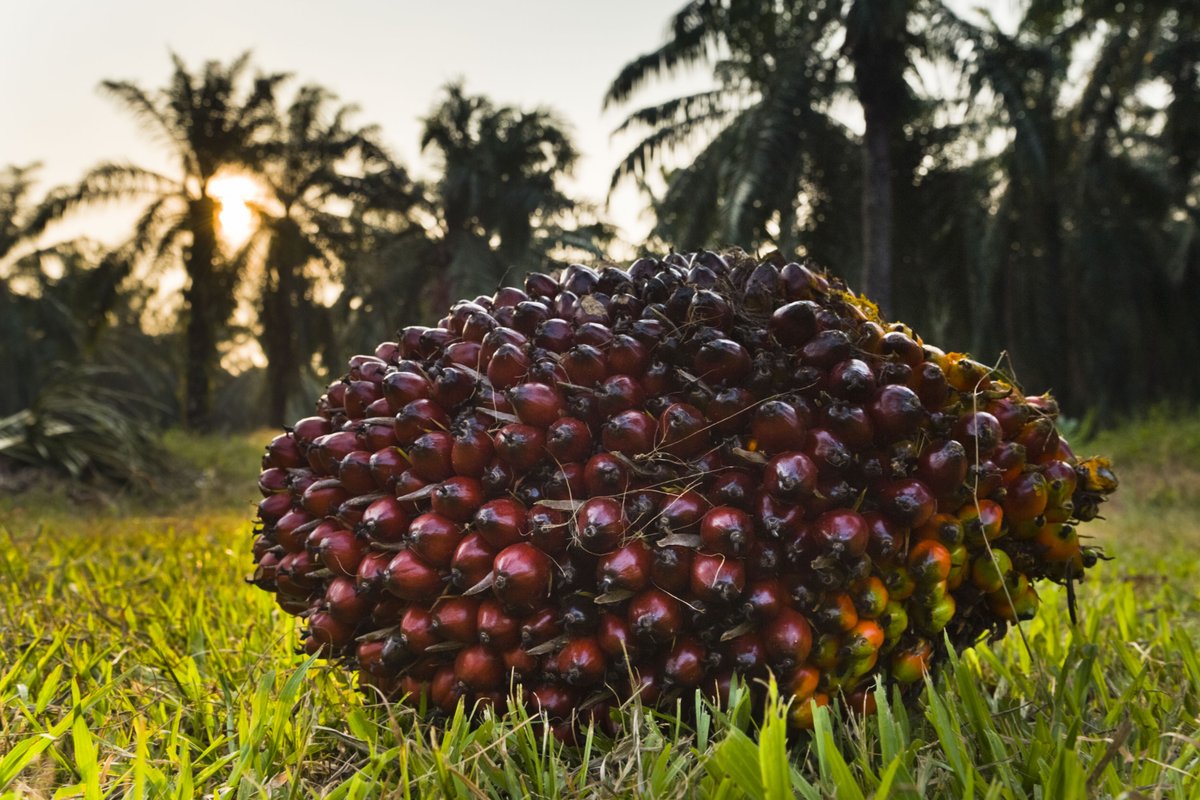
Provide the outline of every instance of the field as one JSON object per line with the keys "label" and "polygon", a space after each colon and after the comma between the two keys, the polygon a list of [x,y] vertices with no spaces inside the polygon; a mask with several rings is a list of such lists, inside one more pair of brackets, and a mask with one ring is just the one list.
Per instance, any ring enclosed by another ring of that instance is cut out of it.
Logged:
{"label": "field", "polygon": [[1113,454],[1124,484],[1102,521],[1088,528],[1116,559],[1101,565],[1079,590],[1080,622],[1070,625],[1065,591],[1047,588],[1039,616],[999,643],[962,652],[928,684],[915,705],[904,707],[879,689],[877,716],[846,720],[820,710],[813,734],[788,731],[777,704],[756,718],[736,699],[728,709],[697,708],[694,727],[635,707],[625,711],[621,737],[589,736],[580,749],[562,749],[520,713],[470,726],[462,716],[432,725],[359,694],[342,674],[295,654],[296,630],[265,594],[248,586],[251,498],[262,436],[202,439],[172,435],[167,442],[177,459],[195,465],[187,483],[171,477],[147,494],[112,498],[79,489],[37,488],[0,500],[0,786],[5,797],[351,798],[372,797],[846,797],[961,798],[1200,797],[1200,521],[1200,417],[1163,414],[1094,438],[1076,449]]}

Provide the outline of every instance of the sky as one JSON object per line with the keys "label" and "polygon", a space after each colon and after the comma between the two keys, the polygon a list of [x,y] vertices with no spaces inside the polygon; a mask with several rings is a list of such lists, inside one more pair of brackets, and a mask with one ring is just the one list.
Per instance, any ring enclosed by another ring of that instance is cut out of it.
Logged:
{"label": "sky", "polygon": [[[682,0],[647,0],[480,2],[390,0],[209,0],[187,3],[152,0],[58,0],[54,2],[7,1],[0,36],[0,106],[10,113],[0,128],[0,165],[42,161],[42,189],[76,180],[91,166],[103,160],[128,161],[156,169],[171,169],[164,149],[97,87],[102,79],[130,79],[149,89],[165,84],[171,72],[170,53],[176,51],[195,72],[209,58],[225,62],[250,49],[256,65],[267,72],[294,72],[292,87],[316,81],[362,109],[357,122],[378,124],[391,151],[418,177],[432,174],[419,151],[420,118],[430,110],[441,86],[460,77],[470,92],[486,94],[499,104],[551,107],[570,123],[581,158],[569,188],[577,198],[603,203],[612,170],[635,140],[609,135],[634,105],[602,111],[603,93],[623,64],[663,43],[670,15],[683,5]],[[643,237],[649,227],[643,201],[631,186],[613,195],[607,214],[628,242]],[[60,229],[115,241],[127,230],[136,210],[96,212]],[[643,93],[636,100],[650,102],[705,85],[706,77],[695,73]]]}

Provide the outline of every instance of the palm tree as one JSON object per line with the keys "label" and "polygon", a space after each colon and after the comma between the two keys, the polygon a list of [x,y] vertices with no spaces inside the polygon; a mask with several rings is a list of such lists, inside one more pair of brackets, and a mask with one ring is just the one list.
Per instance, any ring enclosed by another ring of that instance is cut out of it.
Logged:
{"label": "palm tree", "polygon": [[578,159],[564,123],[545,108],[525,111],[508,106],[496,106],[484,96],[468,96],[460,83],[447,86],[442,99],[424,121],[421,149],[436,148],[442,172],[431,197],[439,248],[436,259],[445,279],[442,289],[466,296],[494,290],[502,280],[544,267],[554,248],[569,245],[597,251],[596,240],[607,235],[605,227],[577,225],[579,206],[567,197],[559,184]]}
{"label": "palm tree", "polygon": [[300,90],[282,118],[279,131],[260,149],[258,163],[275,201],[261,208],[262,234],[267,238],[260,302],[261,337],[266,357],[267,410],[269,423],[281,427],[287,418],[289,399],[298,396],[303,369],[323,343],[321,334],[329,330],[319,317],[326,309],[314,298],[315,278],[322,276],[332,279],[353,255],[353,235],[345,206],[360,204],[397,211],[402,217],[419,199],[405,171],[396,165],[378,142],[376,128],[351,126],[352,105],[329,109],[335,98],[322,87],[308,86]]}
{"label": "palm tree", "polygon": [[178,56],[173,55],[174,72],[166,86],[149,91],[130,81],[104,81],[100,87],[170,149],[176,164],[170,176],[126,163],[103,163],[92,169],[77,185],[58,191],[43,207],[36,223],[42,227],[78,205],[103,201],[144,199],[147,204],[134,230],[132,245],[135,253],[152,255],[158,262],[180,254],[188,280],[182,293],[185,334],[183,402],[185,424],[200,428],[208,423],[220,330],[232,314],[242,260],[224,251],[214,225],[220,204],[209,192],[210,180],[227,167],[253,168],[254,146],[272,131],[276,120],[274,97],[277,86],[287,77],[283,74],[257,75],[243,92],[250,54],[244,54],[227,65],[209,60],[198,74],[192,74]]}

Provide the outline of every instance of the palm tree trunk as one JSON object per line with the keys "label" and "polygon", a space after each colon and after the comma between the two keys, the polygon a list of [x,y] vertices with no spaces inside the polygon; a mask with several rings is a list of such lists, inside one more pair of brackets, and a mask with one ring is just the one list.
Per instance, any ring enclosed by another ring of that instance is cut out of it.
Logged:
{"label": "palm tree trunk", "polygon": [[888,114],[864,104],[866,123],[863,152],[864,179],[862,205],[862,227],[863,261],[860,291],[873,299],[885,315],[893,312],[892,293],[893,240],[892,231],[893,207],[891,138],[892,120],[888,119]]}
{"label": "palm tree trunk", "polygon": [[212,199],[205,196],[190,203],[189,214],[192,241],[185,257],[185,266],[189,279],[189,284],[184,291],[187,319],[185,339],[184,426],[191,429],[204,429],[210,425],[212,366],[216,357],[216,341],[221,302],[216,271],[216,246],[214,222],[215,207]]}
{"label": "palm tree trunk", "polygon": [[263,295],[263,342],[267,360],[267,404],[268,424],[274,427],[283,427],[287,421],[287,402],[298,390],[300,367],[295,340],[295,319],[296,305],[299,301],[297,281],[298,272],[303,264],[300,234],[291,220],[284,220],[273,238],[268,258],[266,284]]}

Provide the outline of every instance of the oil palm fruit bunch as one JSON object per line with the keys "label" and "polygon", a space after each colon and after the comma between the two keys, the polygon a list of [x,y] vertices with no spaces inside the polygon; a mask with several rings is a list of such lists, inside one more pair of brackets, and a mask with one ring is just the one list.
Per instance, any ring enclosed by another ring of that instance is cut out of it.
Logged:
{"label": "oil palm fruit bunch", "polygon": [[791,694],[794,724],[811,725],[812,701],[868,710],[875,679],[916,687],[950,642],[966,647],[1035,613],[1039,580],[1072,584],[1102,555],[1076,532],[1118,483],[1106,459],[1079,459],[1055,426],[1057,407],[1050,395],[1026,396],[998,370],[926,344],[905,325],[883,321],[872,303],[811,266],[726,251],[638,259],[626,270],[573,265],[453,306],[436,327],[408,327],[369,355],[355,355],[308,416],[266,445],[252,582],[275,595],[281,608],[304,619],[303,648],[356,669],[363,688],[449,712],[458,704],[504,707],[514,696],[547,714],[557,736],[570,740],[582,719],[611,723],[610,708],[635,695],[654,706],[696,689],[722,699],[736,674],[758,692],[769,673]]}

